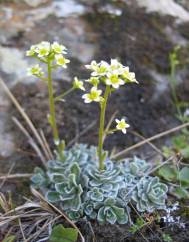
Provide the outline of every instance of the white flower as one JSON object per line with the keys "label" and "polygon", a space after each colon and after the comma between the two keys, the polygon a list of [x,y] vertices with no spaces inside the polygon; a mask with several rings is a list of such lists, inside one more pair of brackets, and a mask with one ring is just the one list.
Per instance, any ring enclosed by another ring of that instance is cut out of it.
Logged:
{"label": "white flower", "polygon": [[126,123],[124,118],[123,118],[120,120],[117,119],[115,120],[117,124],[116,127],[117,130],[121,130],[125,135],[126,133],[126,129],[130,127],[130,125]]}
{"label": "white flower", "polygon": [[113,86],[112,87],[117,89],[117,87],[118,89],[120,85],[124,85],[125,84],[124,80],[123,80],[116,74],[109,73],[108,75],[108,79],[106,80],[106,84],[109,85]]}
{"label": "white flower", "polygon": [[128,77],[130,73],[129,72],[129,67],[124,67],[123,70],[122,74],[124,78],[127,78]]}
{"label": "white flower", "polygon": [[99,67],[98,66],[97,62],[93,60],[90,65],[85,65],[86,68],[92,70],[97,70],[95,69]]}
{"label": "white flower", "polygon": [[43,57],[48,56],[50,52],[50,43],[45,41],[44,41],[40,43],[36,46],[36,52],[38,53],[38,57],[41,57],[39,58]]}
{"label": "white flower", "polygon": [[133,72],[129,72],[129,73],[127,77],[127,80],[128,78],[129,82],[133,82],[138,83],[137,79],[136,81],[135,73]]}
{"label": "white flower", "polygon": [[42,72],[42,68],[38,65],[40,64],[36,64],[36,65],[30,68],[28,68],[28,76],[34,75],[38,77],[42,77],[44,74],[44,72]]}
{"label": "white flower", "polygon": [[85,94],[81,97],[83,98],[85,103],[91,103],[92,101],[99,102],[100,102],[101,98],[101,96],[100,96],[102,92],[102,90],[98,90],[96,87],[92,87],[90,93]]}
{"label": "white flower", "polygon": [[107,74],[109,70],[109,64],[107,62],[103,61],[101,61],[97,66],[95,70],[94,68],[94,71],[90,74],[93,76],[103,76]]}
{"label": "white flower", "polygon": [[58,42],[53,42],[53,44],[51,46],[52,50],[56,53],[54,54],[66,54],[67,52],[66,51],[66,47],[57,43]]}
{"label": "white flower", "polygon": [[94,86],[96,86],[97,87],[99,83],[99,79],[96,77],[91,77],[91,78],[86,80],[86,82],[88,82]]}
{"label": "white flower", "polygon": [[90,65],[85,65],[87,69],[89,69],[93,71],[91,74],[91,76],[102,76],[106,75],[109,69],[109,64],[107,62],[103,61],[102,61],[99,63],[95,62],[97,61],[92,61]]}
{"label": "white flower", "polygon": [[74,80],[73,86],[74,88],[79,89],[85,91],[85,88],[83,82],[77,79],[79,78],[75,77]]}
{"label": "white flower", "polygon": [[36,50],[36,45],[33,45],[29,48],[31,49],[26,51],[26,56],[33,56],[35,54]]}
{"label": "white flower", "polygon": [[58,66],[59,65],[63,67],[63,68],[67,68],[67,65],[65,64],[70,63],[70,60],[69,60],[65,58],[64,57],[62,54],[57,54],[56,56],[55,54],[55,58]]}
{"label": "white flower", "polygon": [[129,82],[133,82],[138,83],[138,82],[135,77],[135,73],[133,72],[129,72],[129,67],[124,67],[124,70],[122,74],[123,78],[126,79],[126,83]]}
{"label": "white flower", "polygon": [[111,59],[111,61],[110,66],[111,70],[122,69],[123,67],[123,65],[116,59]]}
{"label": "white flower", "polygon": [[100,67],[103,67],[107,69],[107,71],[110,67],[110,66],[107,62],[102,60],[100,63]]}

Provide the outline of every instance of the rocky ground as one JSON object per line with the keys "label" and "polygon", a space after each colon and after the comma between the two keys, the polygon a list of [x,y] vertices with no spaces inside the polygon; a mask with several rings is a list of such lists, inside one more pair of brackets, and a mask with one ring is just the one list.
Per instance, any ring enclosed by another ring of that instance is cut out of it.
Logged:
{"label": "rocky ground", "polygon": [[[42,128],[50,144],[51,136],[46,117],[48,111],[47,90],[45,84],[28,77],[25,71],[33,61],[26,58],[24,53],[30,46],[43,40],[60,42],[67,46],[71,63],[64,73],[57,73],[55,77],[56,87],[58,92],[68,87],[74,76],[86,78],[88,74],[82,66],[94,59],[98,60],[114,58],[119,58],[122,63],[129,66],[135,72],[140,85],[132,85],[113,94],[108,109],[108,117],[117,110],[119,116],[127,116],[132,129],[146,137],[148,137],[180,124],[175,117],[175,108],[171,100],[169,81],[169,53],[177,43],[181,45],[186,56],[189,37],[188,31],[189,25],[189,8],[188,1],[179,1],[124,0],[104,1],[67,0],[57,1],[38,0],[26,1],[0,1],[0,75],[7,84],[33,121],[37,128]],[[41,165],[39,160],[29,146],[26,139],[12,122],[12,116],[20,117],[17,112],[5,94],[2,88],[0,88],[0,173],[7,173],[12,166],[11,173],[20,172],[31,172],[36,165]],[[61,104],[58,110],[58,117],[60,129],[67,142],[71,140],[95,120],[97,121],[98,108],[94,105],[88,106],[82,103],[80,93],[75,93],[65,104],[64,113]],[[112,136],[106,144],[106,149],[116,147],[118,150],[141,140],[129,133],[127,137],[117,134]],[[189,73],[184,66],[177,74],[179,96],[184,101],[189,101]],[[16,191],[19,196],[26,194],[29,182],[20,182],[6,182],[2,189]],[[89,133],[82,136],[78,141],[96,145],[97,139],[97,123]],[[134,152],[148,158],[156,154],[146,146]],[[159,147],[169,140],[155,142]]]}

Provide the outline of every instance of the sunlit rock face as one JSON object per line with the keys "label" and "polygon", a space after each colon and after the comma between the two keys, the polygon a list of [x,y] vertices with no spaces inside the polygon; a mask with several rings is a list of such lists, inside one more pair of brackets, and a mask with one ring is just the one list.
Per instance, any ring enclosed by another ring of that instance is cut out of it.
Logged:
{"label": "sunlit rock face", "polygon": [[71,15],[80,15],[85,13],[85,7],[77,2],[78,1],[73,0],[57,1],[58,0],[54,1],[53,0],[52,7],[55,8],[55,13],[57,17],[67,17]]}
{"label": "sunlit rock face", "polygon": [[8,99],[4,94],[2,90],[2,88],[0,88],[0,158],[3,157],[8,157],[14,152],[15,148],[14,139],[14,135],[8,130],[7,121],[9,104],[9,100]]}
{"label": "sunlit rock face", "polygon": [[24,52],[16,48],[12,48],[4,47],[0,46],[0,67],[1,71],[5,74],[6,78],[6,83],[7,81],[9,85],[11,85],[15,84],[17,80],[22,80],[26,79],[27,75],[27,69],[29,65],[24,57]]}
{"label": "sunlit rock face", "polygon": [[169,15],[177,18],[181,21],[185,22],[189,21],[189,12],[180,5],[173,0],[158,0],[154,1],[148,0],[137,0],[138,5],[141,7],[145,7],[148,13],[149,12],[158,12],[161,14],[165,15]]}
{"label": "sunlit rock face", "polygon": [[27,5],[32,7],[36,7],[49,1],[47,0],[24,0],[24,1]]}
{"label": "sunlit rock face", "polygon": [[181,5],[186,9],[189,11],[189,1],[187,0],[175,0],[175,2]]}

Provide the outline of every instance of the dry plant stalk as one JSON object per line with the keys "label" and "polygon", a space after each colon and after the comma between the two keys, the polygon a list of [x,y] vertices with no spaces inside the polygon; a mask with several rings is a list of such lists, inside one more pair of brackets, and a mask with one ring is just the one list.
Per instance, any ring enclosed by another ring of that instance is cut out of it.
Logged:
{"label": "dry plant stalk", "polygon": [[[17,241],[31,242],[35,242],[41,239],[48,239],[50,235],[53,225],[58,222],[61,223],[66,221],[74,228],[78,231],[82,242],[86,242],[84,238],[77,226],[61,211],[52,204],[45,199],[42,195],[33,188],[31,190],[33,195],[37,199],[36,202],[29,200],[23,205],[17,207],[12,210],[3,194],[0,194],[0,204],[5,213],[0,214],[0,227],[2,228],[2,232],[6,233],[11,228],[12,233],[16,234]],[[3,226],[4,228],[5,231],[3,231]]]}
{"label": "dry plant stalk", "polygon": [[[26,113],[22,107],[14,96],[9,89],[5,83],[2,79],[1,77],[0,79],[0,83],[3,88],[5,92],[13,103],[17,109],[28,125],[37,141],[41,147],[42,150],[44,154],[44,159],[49,160],[51,158],[48,154],[48,151],[44,142],[42,138],[37,130],[31,120]],[[44,161],[42,161],[43,163],[44,166]]]}
{"label": "dry plant stalk", "polygon": [[142,141],[135,144],[117,153],[110,158],[114,159],[119,160],[120,158],[125,156],[128,152],[137,148],[141,146],[157,139],[162,138],[162,137],[170,134],[185,128],[189,126],[189,122],[188,122],[184,124],[183,124],[168,130],[155,135]]}

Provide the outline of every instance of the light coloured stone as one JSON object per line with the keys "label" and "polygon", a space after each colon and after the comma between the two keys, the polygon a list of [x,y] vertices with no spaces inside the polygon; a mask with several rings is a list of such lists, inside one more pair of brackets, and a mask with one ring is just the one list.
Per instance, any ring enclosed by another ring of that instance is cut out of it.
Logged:
{"label": "light coloured stone", "polygon": [[178,18],[180,21],[185,22],[189,21],[189,12],[180,5],[173,0],[136,0],[139,6],[142,7],[146,8],[147,12],[160,12],[158,13],[165,15],[169,15]]}
{"label": "light coloured stone", "polygon": [[17,82],[17,80],[22,80],[26,78],[28,65],[27,61],[24,58],[24,53],[18,49],[5,47],[0,46],[0,70],[7,74],[11,76],[9,83],[13,84]]}
{"label": "light coloured stone", "polygon": [[108,13],[113,16],[121,16],[122,14],[122,10],[121,9],[114,6],[110,4],[108,4],[104,6],[100,9],[100,12],[103,12]]}
{"label": "light coloured stone", "polygon": [[1,133],[1,129],[0,131],[0,156],[3,157],[9,157],[15,150],[15,146],[13,138],[14,137],[10,134],[12,133]]}
{"label": "light coloured stone", "polygon": [[54,8],[55,14],[58,17],[67,17],[71,15],[80,15],[84,13],[85,11],[85,7],[82,5],[73,0],[65,0],[61,1],[53,1],[52,6]]}
{"label": "light coloured stone", "polygon": [[7,128],[7,119],[8,115],[9,115],[7,110],[8,110],[10,103],[10,101],[3,91],[1,87],[0,90],[0,156],[3,157],[7,157],[11,155],[15,150],[15,145],[13,132],[12,134]]}
{"label": "light coloured stone", "polygon": [[48,1],[46,0],[24,0],[24,2],[28,5],[32,7],[36,7]]}

